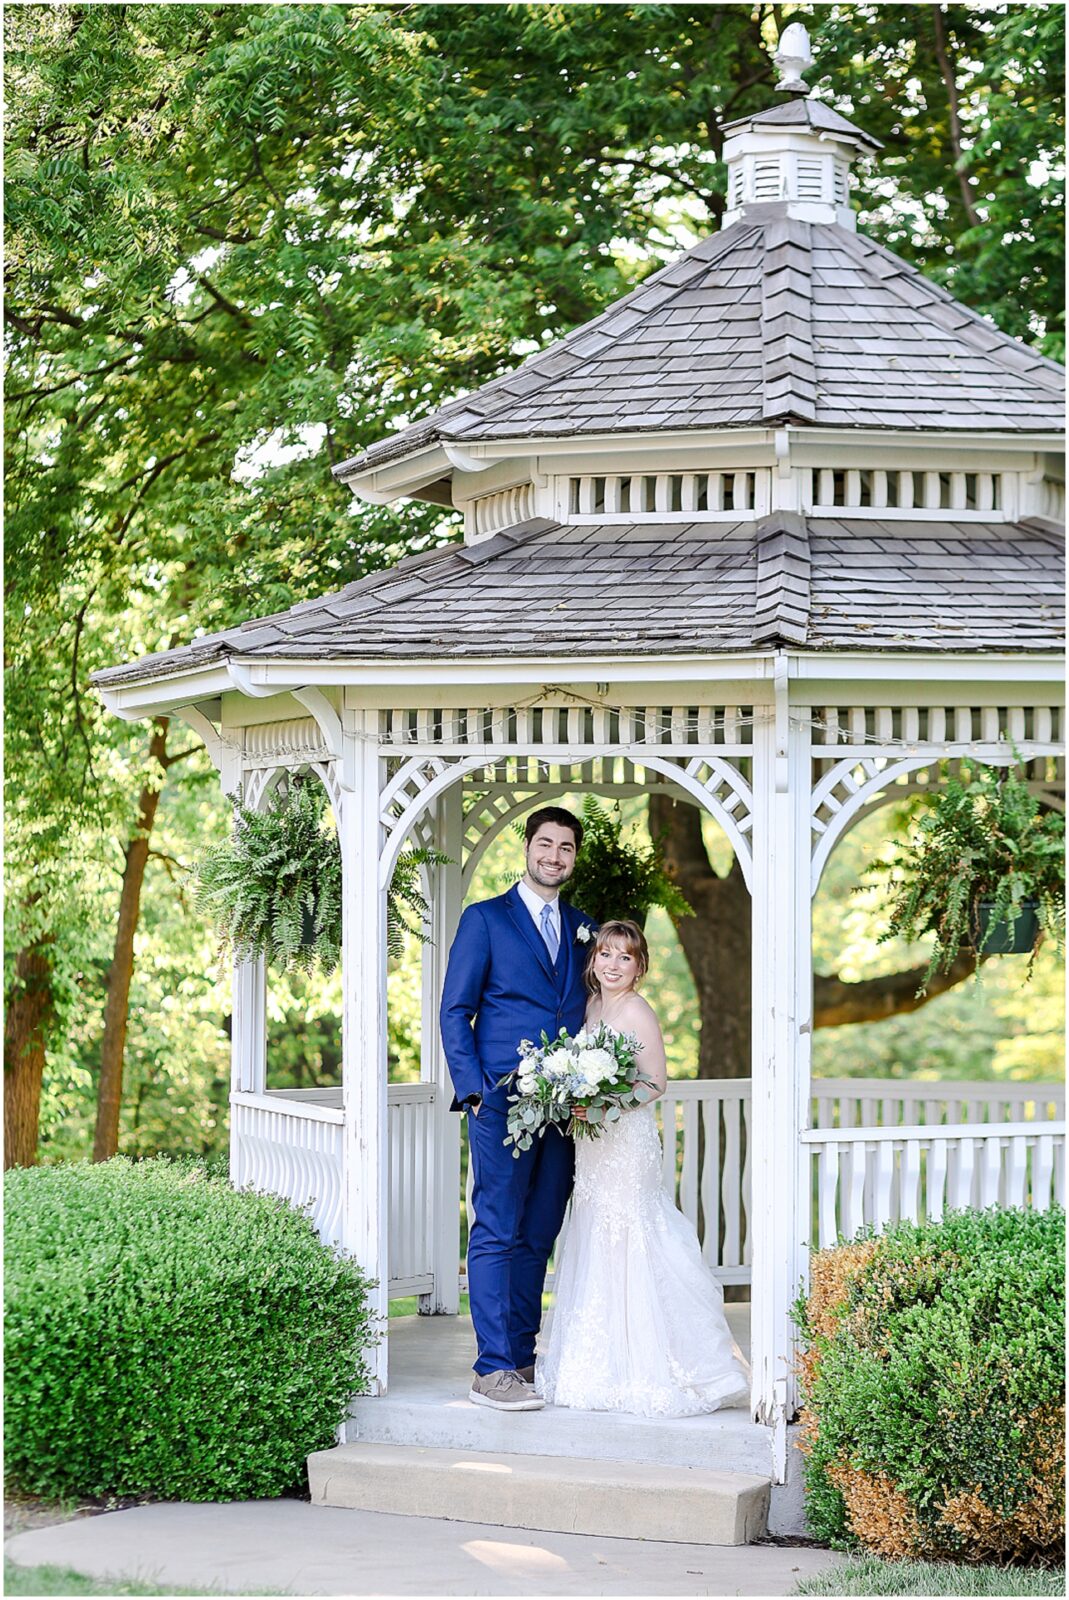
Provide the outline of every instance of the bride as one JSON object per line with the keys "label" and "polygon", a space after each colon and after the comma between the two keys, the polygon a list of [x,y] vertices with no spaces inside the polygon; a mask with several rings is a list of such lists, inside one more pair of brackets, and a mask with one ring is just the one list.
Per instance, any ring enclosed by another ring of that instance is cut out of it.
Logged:
{"label": "bride", "polygon": [[[661,1185],[662,1152],[651,1103],[626,1113],[595,1138],[576,1141],[575,1177],[570,1220],[558,1246],[554,1304],[543,1333],[535,1367],[535,1391],[551,1404],[589,1410],[619,1411],[654,1417],[693,1415],[744,1402],[750,1375],[725,1319],[721,1286],[702,1260],[696,1233]],[[641,1075],[659,1097],[666,1088],[665,1050],[656,1014],[637,990],[648,968],[648,950],[642,931],[631,921],[610,921],[601,926],[588,960],[586,1028],[601,1024],[638,1038]]]}

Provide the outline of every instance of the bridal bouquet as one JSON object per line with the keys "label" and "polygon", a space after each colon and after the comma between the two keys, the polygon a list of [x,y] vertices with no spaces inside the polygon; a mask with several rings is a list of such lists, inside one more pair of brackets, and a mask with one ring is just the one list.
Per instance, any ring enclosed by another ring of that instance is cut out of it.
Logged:
{"label": "bridal bouquet", "polygon": [[[598,1137],[606,1125],[618,1120],[623,1111],[643,1104],[653,1096],[653,1090],[639,1079],[636,1055],[640,1047],[634,1035],[615,1033],[603,1023],[592,1030],[581,1030],[572,1038],[564,1028],[554,1040],[543,1030],[540,1046],[526,1039],[519,1045],[520,1066],[502,1082],[512,1082],[515,1092],[510,1096],[505,1144],[513,1144],[515,1158],[552,1124],[562,1125],[574,1137]],[[579,1107],[586,1109],[585,1119],[576,1118],[575,1111]]]}

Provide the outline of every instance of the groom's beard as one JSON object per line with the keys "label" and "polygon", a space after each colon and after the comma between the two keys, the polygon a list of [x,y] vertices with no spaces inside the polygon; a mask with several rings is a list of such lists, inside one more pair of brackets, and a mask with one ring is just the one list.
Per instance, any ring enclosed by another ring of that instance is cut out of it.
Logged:
{"label": "groom's beard", "polygon": [[574,867],[567,867],[558,874],[554,875],[547,874],[534,864],[528,864],[526,870],[529,877],[535,882],[544,887],[556,889],[568,881],[572,874]]}

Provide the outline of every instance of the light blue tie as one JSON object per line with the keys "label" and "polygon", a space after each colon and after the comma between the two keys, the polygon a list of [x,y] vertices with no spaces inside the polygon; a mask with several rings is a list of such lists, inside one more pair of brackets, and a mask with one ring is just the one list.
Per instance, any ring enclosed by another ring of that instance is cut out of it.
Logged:
{"label": "light blue tie", "polygon": [[550,955],[552,961],[555,965],[559,949],[559,937],[554,927],[552,917],[552,908],[548,903],[543,906],[540,914],[541,920],[541,933]]}

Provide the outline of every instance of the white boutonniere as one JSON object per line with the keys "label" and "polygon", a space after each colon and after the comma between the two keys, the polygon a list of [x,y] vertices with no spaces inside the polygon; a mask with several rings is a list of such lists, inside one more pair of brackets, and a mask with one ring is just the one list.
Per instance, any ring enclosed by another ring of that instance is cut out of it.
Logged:
{"label": "white boutonniere", "polygon": [[576,931],[576,942],[585,946],[589,943],[592,937],[592,930],[590,926],[586,924],[581,924]]}

